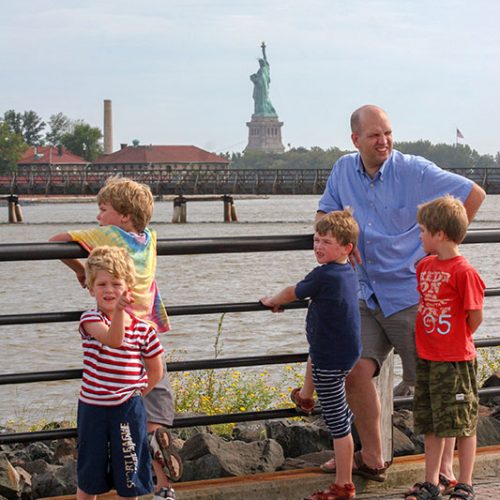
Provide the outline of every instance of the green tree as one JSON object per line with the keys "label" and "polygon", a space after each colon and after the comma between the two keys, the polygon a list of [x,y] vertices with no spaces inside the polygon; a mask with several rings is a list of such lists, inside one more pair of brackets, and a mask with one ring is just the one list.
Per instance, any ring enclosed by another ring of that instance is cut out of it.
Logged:
{"label": "green tree", "polygon": [[50,131],[46,133],[45,139],[49,144],[54,146],[61,144],[62,136],[67,133],[71,132],[73,125],[71,120],[65,115],[61,112],[59,112],[50,116],[48,124]]}
{"label": "green tree", "polygon": [[103,148],[100,141],[102,138],[102,131],[97,127],[93,127],[81,121],[77,121],[74,125],[72,132],[65,133],[61,138],[61,142],[69,151],[82,157],[90,162],[94,160],[103,154]]}
{"label": "green tree", "polygon": [[46,125],[42,118],[34,111],[26,111],[21,114],[13,110],[9,110],[4,113],[4,122],[7,123],[11,131],[22,135],[26,144],[34,146],[43,144],[43,131]]}
{"label": "green tree", "polygon": [[41,145],[44,141],[43,136],[43,132],[46,125],[40,116],[34,111],[30,110],[23,113],[23,134],[25,142],[30,145]]}
{"label": "green tree", "polygon": [[18,134],[22,134],[23,127],[22,118],[22,114],[17,112],[14,110],[9,110],[4,113],[3,121],[8,125],[10,130],[14,133]]}
{"label": "green tree", "polygon": [[25,143],[21,134],[12,132],[7,122],[0,122],[0,173],[7,174],[14,172],[17,168],[17,164],[23,153],[29,146]]}

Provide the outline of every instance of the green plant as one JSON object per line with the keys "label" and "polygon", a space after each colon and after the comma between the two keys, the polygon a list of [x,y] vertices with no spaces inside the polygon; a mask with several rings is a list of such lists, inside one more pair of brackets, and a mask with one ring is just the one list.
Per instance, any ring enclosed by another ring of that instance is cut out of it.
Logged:
{"label": "green plant", "polygon": [[[272,407],[279,408],[290,407],[289,392],[291,388],[301,384],[301,377],[302,369],[301,365],[287,365],[282,370],[277,383],[268,370],[264,370],[257,372],[250,370],[244,372],[234,369],[213,369],[171,373],[170,378],[176,401],[176,412],[181,413],[193,413],[211,415],[252,411],[262,411]],[[219,320],[213,347],[215,360],[223,351],[222,329],[224,313]],[[214,432],[225,435],[230,433],[234,425],[230,424],[214,426]]]}
{"label": "green plant", "polygon": [[482,348],[477,350],[478,369],[478,383],[481,388],[486,379],[495,373],[500,371],[500,349],[497,347],[490,347],[486,348]]}

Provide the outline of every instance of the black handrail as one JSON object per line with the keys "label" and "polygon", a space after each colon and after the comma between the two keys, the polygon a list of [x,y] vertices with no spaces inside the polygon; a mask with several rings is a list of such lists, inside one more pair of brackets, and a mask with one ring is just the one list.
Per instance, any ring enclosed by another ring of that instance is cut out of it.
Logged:
{"label": "black handrail", "polygon": [[[222,303],[191,305],[170,306],[168,309],[169,316],[196,315],[259,311],[267,309],[259,303],[250,302],[244,303]],[[84,311],[68,311],[64,312],[18,314],[0,315],[0,326],[20,324],[49,323],[66,322],[79,321],[81,315]],[[302,300],[285,305],[283,309],[298,309],[307,307],[307,301]],[[500,296],[500,288],[488,288],[485,292],[486,297]]]}
{"label": "black handrail", "polygon": [[[193,315],[214,314],[243,312],[260,311],[267,309],[258,302],[247,302],[245,303],[229,303],[190,305],[172,306],[168,308],[168,312],[169,316]],[[46,313],[17,314],[0,315],[0,326],[4,325],[60,322],[79,321],[81,315],[84,311],[70,311],[66,312]],[[286,309],[298,309],[307,307],[307,301],[297,301],[283,307]],[[500,289],[498,289],[498,295],[500,295]]]}
{"label": "black handrail", "polygon": [[[157,255],[173,255],[252,252],[265,252],[295,250],[310,250],[313,246],[313,239],[311,234],[307,235],[286,235],[250,236],[182,239],[160,239],[157,243]],[[0,261],[15,261],[84,258],[89,254],[75,242],[60,243],[56,242],[42,243],[0,244]],[[500,243],[500,229],[474,229],[469,231],[463,243]]]}
{"label": "black handrail", "polygon": [[[294,353],[292,354],[266,355],[210,359],[179,361],[174,361],[168,362],[168,372],[189,371],[211,369],[222,369],[240,367],[306,362],[308,353]],[[45,381],[51,381],[77,379],[82,378],[82,369],[69,369],[65,370],[4,374],[0,374],[0,385],[31,383]],[[476,348],[497,347],[500,343],[500,337],[491,337],[489,338],[475,340],[474,344]]]}

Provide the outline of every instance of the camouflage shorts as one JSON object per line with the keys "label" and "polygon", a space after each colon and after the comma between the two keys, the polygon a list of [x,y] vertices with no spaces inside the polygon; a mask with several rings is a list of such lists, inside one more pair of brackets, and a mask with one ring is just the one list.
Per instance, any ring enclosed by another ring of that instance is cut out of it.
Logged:
{"label": "camouflage shorts", "polygon": [[417,359],[417,375],[414,400],[414,423],[415,433],[420,434],[434,433],[437,437],[460,437],[471,436],[476,433],[478,414],[477,360],[454,362],[440,362]]}

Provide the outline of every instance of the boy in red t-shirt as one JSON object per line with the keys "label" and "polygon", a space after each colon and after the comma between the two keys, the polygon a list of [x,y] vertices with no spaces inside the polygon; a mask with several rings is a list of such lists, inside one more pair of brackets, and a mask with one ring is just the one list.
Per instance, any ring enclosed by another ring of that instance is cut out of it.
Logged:
{"label": "boy in red t-shirt", "polygon": [[425,434],[425,482],[416,484],[411,492],[406,494],[407,499],[441,499],[439,488],[439,469],[446,437],[457,437],[460,471],[458,481],[450,498],[473,499],[472,476],[476,447],[476,430],[478,414],[477,363],[472,335],[482,322],[485,285],[477,272],[459,252],[459,245],[466,235],[468,223],[467,214],[461,202],[449,195],[419,206],[417,217],[421,232],[420,236],[424,250],[430,254],[417,264],[416,270],[420,299],[416,321],[417,377],[415,389],[414,408],[415,432]]}

